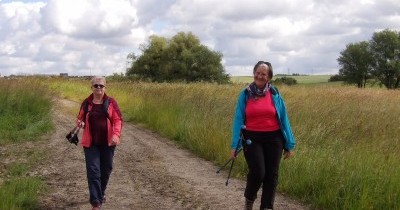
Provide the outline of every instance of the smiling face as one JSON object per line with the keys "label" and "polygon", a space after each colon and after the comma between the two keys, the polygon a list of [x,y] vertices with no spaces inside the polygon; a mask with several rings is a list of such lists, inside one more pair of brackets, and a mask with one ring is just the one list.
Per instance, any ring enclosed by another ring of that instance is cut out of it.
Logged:
{"label": "smiling face", "polygon": [[94,95],[97,96],[103,96],[105,92],[106,84],[105,78],[103,77],[94,77],[91,82],[92,86],[91,87],[92,90]]}
{"label": "smiling face", "polygon": [[254,81],[257,87],[261,89],[262,88],[263,88],[270,79],[269,72],[270,71],[269,67],[265,64],[261,64],[255,69],[254,74]]}

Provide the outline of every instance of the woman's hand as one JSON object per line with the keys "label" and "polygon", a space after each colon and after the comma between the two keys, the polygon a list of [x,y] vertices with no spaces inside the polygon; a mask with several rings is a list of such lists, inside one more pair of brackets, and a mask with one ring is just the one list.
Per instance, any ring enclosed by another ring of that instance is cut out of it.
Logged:
{"label": "woman's hand", "polygon": [[76,121],[76,125],[75,123],[76,127],[83,128],[84,128],[85,124],[86,123],[81,120],[77,119]]}
{"label": "woman's hand", "polygon": [[232,149],[230,153],[230,159],[232,159],[236,158],[236,150]]}
{"label": "woman's hand", "polygon": [[109,146],[114,146],[118,144],[119,143],[119,139],[118,136],[114,135],[113,134],[111,141],[111,145]]}
{"label": "woman's hand", "polygon": [[80,128],[84,128],[85,124],[85,122],[81,121],[80,120],[79,126]]}
{"label": "woman's hand", "polygon": [[284,159],[287,159],[293,156],[293,153],[290,151],[284,150],[283,156],[284,154]]}

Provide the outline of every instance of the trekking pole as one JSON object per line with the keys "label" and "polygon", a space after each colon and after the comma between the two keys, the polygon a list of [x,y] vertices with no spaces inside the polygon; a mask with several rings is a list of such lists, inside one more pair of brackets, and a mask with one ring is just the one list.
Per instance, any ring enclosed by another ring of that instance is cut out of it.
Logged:
{"label": "trekking pole", "polygon": [[[216,173],[220,173],[220,171],[228,165],[233,159],[234,158],[230,159],[227,161],[226,162],[226,163],[217,170]],[[235,156],[235,157],[241,152],[242,148],[240,148],[236,155]]]}
{"label": "trekking pole", "polygon": [[[237,156],[240,152],[241,150],[242,152],[242,148],[241,148],[236,152],[235,153],[234,158],[230,159],[228,163],[231,161],[232,161],[232,163],[230,167],[230,170],[229,171],[227,180],[225,184],[227,187],[231,173],[234,163],[235,160]],[[247,141],[246,139],[246,144],[249,145],[252,143],[250,139],[248,139]],[[216,172],[219,173],[219,171]],[[227,166],[227,163],[226,164]]]}
{"label": "trekking pole", "polygon": [[239,140],[235,150],[234,157],[231,159],[232,161],[228,175],[227,180],[225,184],[227,187],[231,173],[234,163],[235,160],[238,153],[239,153],[238,148],[240,144],[240,142]]}
{"label": "trekking pole", "polygon": [[[240,139],[237,144],[235,150],[234,157],[228,161],[226,164],[226,166],[229,162],[230,161],[232,161],[228,175],[227,180],[225,184],[227,186],[229,182],[229,180],[234,163],[235,160],[237,156],[243,148],[243,144],[239,149],[240,143],[243,143],[244,139],[243,131],[244,131],[246,127],[243,125],[240,132]],[[252,143],[250,139],[248,139],[244,142],[248,145],[250,145]]]}
{"label": "trekking pole", "polygon": [[238,148],[243,135],[242,134],[242,130],[243,130],[245,126],[242,126],[241,132],[240,135],[241,139],[238,142],[235,149],[235,153],[234,158],[231,158],[226,161],[226,163],[217,170],[216,173],[220,173],[220,171],[224,168],[239,154],[242,149],[241,147],[238,151]]}

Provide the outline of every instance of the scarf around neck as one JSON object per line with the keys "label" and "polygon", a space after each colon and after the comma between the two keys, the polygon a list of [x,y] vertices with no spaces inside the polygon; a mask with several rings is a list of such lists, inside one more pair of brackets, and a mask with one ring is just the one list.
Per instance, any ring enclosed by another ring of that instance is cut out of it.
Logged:
{"label": "scarf around neck", "polygon": [[249,96],[254,99],[257,99],[258,97],[262,97],[266,95],[266,94],[269,90],[271,85],[270,83],[267,83],[263,89],[259,89],[256,85],[255,82],[251,82],[253,83],[249,84],[247,88],[246,88],[249,93]]}

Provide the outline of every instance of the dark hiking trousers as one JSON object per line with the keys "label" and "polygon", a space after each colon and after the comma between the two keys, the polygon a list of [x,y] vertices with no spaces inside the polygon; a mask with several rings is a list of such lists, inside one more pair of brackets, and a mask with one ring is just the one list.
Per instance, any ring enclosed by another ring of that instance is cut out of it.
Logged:
{"label": "dark hiking trousers", "polygon": [[113,161],[115,146],[110,147],[108,146],[100,146],[94,145],[89,148],[84,148],[85,158],[86,164],[88,187],[89,185],[90,203],[93,205],[98,204],[102,204],[103,200],[102,201],[113,167]]}
{"label": "dark hiking trousers", "polygon": [[246,187],[244,196],[248,199],[253,201],[256,199],[258,191],[262,184],[261,208],[273,208],[276,189],[278,182],[279,165],[282,156],[284,139],[280,130],[277,131],[267,132],[245,131],[244,135],[245,139],[250,139],[253,143],[249,145],[245,145],[244,152],[249,171],[247,177]]}

